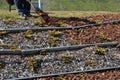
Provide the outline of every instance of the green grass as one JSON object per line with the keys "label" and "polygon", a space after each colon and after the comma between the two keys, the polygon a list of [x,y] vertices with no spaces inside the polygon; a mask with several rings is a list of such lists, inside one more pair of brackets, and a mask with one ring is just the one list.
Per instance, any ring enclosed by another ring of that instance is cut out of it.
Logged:
{"label": "green grass", "polygon": [[7,5],[5,1],[5,0],[1,1],[0,2],[0,9],[7,9],[9,7],[5,5]]}
{"label": "green grass", "polygon": [[[107,11],[120,12],[120,1],[118,0],[42,0],[43,2],[43,10],[48,11]],[[6,0],[0,0],[0,9],[8,9],[8,6],[6,2],[4,1]],[[39,0],[31,0],[36,2]],[[11,7],[14,9],[15,9],[15,7]]]}
{"label": "green grass", "polygon": [[72,10],[73,11],[112,11],[119,12],[120,10],[119,6],[120,8],[120,1],[112,0],[43,0],[43,9],[46,10],[52,10],[52,11],[56,10],[67,11],[65,10],[70,11]]}

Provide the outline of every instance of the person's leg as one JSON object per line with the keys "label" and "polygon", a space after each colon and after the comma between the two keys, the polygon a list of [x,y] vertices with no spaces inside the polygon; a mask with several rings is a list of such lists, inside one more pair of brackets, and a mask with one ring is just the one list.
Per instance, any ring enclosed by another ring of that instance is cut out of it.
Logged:
{"label": "person's leg", "polygon": [[14,0],[15,5],[18,12],[18,15],[23,16],[24,16],[24,9],[23,4],[23,0]]}
{"label": "person's leg", "polygon": [[31,8],[31,6],[29,2],[25,0],[24,1],[24,7],[25,15],[27,16],[31,16],[30,12]]}
{"label": "person's leg", "polygon": [[16,10],[18,10],[18,0],[14,0],[14,5],[15,3]]}

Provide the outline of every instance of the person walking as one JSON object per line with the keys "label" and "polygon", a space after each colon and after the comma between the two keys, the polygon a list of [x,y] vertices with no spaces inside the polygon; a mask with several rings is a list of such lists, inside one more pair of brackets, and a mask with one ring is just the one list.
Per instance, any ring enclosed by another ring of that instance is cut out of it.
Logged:
{"label": "person walking", "polygon": [[18,12],[18,15],[23,18],[27,17],[31,17],[32,15],[30,13],[31,6],[29,2],[31,0],[14,0],[15,5]]}

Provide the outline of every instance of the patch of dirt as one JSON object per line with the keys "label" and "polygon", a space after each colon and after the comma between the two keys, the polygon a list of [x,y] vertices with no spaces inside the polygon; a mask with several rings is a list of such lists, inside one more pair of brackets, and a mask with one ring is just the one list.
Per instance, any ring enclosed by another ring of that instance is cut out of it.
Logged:
{"label": "patch of dirt", "polygon": [[83,73],[75,74],[61,75],[57,77],[46,78],[36,79],[34,80],[120,80],[120,70],[116,71],[107,71],[101,72],[87,73]]}

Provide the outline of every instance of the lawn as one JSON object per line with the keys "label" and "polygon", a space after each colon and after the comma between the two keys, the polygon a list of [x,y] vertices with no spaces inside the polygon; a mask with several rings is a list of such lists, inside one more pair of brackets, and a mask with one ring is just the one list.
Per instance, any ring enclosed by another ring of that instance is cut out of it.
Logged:
{"label": "lawn", "polygon": [[[101,11],[44,11],[46,12],[50,15],[48,16],[59,17],[84,17],[93,15],[104,14],[116,14],[120,12],[115,12]],[[10,13],[8,10],[0,10],[0,18],[5,18],[6,19],[10,18],[15,19],[19,19],[19,15],[18,17],[17,12],[16,10],[12,10]],[[39,15],[38,15],[33,11],[31,11],[31,14],[36,17],[39,17]]]}
{"label": "lawn", "polygon": [[72,11],[70,10],[75,11],[107,11],[120,12],[120,7],[119,9],[120,5],[120,0],[42,0],[43,2],[43,9],[45,10],[49,10],[64,11]]}
{"label": "lawn", "polygon": [[[43,7],[42,5],[43,10],[48,11],[109,11],[116,12],[120,12],[120,0],[41,0],[42,2]],[[6,2],[4,1],[6,0],[0,0],[0,9],[8,9],[8,6]],[[31,1],[36,3],[38,0],[31,0]]]}

